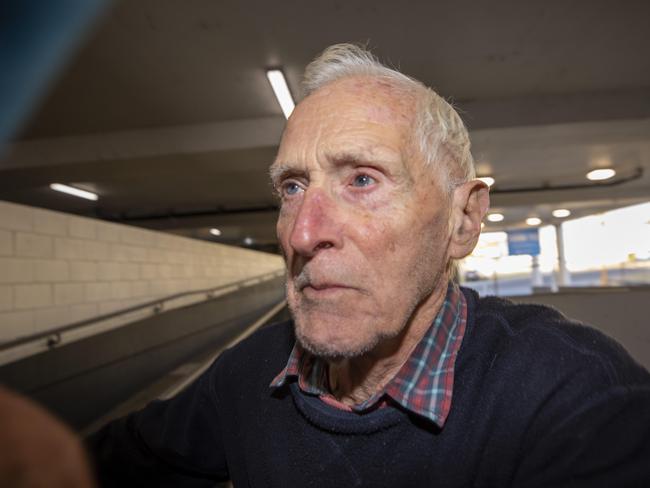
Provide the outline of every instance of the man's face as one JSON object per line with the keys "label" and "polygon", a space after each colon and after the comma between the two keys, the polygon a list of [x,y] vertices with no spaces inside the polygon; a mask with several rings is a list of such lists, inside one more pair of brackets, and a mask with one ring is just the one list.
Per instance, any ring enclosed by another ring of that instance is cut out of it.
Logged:
{"label": "man's face", "polygon": [[328,358],[356,357],[372,350],[385,339],[398,336],[415,313],[429,313],[431,321],[436,310],[427,310],[433,290],[446,285],[441,278],[446,265],[449,240],[449,203],[435,170],[423,167],[420,156],[413,150],[410,137],[414,102],[411,96],[381,81],[369,78],[347,78],[323,87],[303,101],[294,111],[284,135],[271,173],[282,202],[277,231],[288,269],[287,298],[294,319],[297,338],[304,347],[313,353]]}

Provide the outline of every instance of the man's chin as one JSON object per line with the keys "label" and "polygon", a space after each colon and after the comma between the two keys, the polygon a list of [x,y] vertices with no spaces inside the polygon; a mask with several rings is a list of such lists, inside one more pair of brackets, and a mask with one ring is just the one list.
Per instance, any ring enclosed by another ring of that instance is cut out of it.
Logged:
{"label": "man's chin", "polygon": [[346,359],[352,359],[363,355],[372,349],[372,347],[344,347],[329,343],[321,343],[314,341],[310,341],[303,337],[297,336],[297,340],[304,349],[316,357],[320,358],[329,362],[339,362]]}
{"label": "man's chin", "polygon": [[300,345],[307,351],[315,356],[332,362],[336,362],[361,356],[372,350],[378,343],[378,339],[356,340],[349,336],[345,337],[332,337],[328,335],[319,335],[311,333],[294,321],[296,338]]}

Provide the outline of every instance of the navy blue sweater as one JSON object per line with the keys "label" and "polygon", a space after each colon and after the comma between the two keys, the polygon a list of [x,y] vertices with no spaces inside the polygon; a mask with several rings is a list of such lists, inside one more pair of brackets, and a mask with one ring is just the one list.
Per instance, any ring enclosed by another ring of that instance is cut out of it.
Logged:
{"label": "navy blue sweater", "polygon": [[102,486],[213,486],[215,481],[232,478],[234,486],[269,487],[451,487],[650,486],[650,376],[617,343],[595,330],[570,321],[551,308],[535,305],[519,305],[497,298],[482,298],[465,289],[468,305],[468,326],[458,358],[451,412],[443,428],[399,408],[385,408],[362,415],[340,411],[302,392],[293,384],[272,393],[268,384],[285,365],[295,340],[290,322],[268,327],[223,354],[197,382],[171,401],[152,403],[142,411],[108,425],[88,440]]}

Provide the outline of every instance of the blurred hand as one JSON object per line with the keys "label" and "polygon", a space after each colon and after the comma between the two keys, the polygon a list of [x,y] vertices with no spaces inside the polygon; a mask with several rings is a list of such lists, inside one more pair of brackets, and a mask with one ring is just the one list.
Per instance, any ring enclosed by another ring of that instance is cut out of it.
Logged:
{"label": "blurred hand", "polygon": [[81,441],[72,431],[38,405],[15,393],[0,387],[0,486],[16,488],[62,487],[73,488],[87,488],[95,486]]}

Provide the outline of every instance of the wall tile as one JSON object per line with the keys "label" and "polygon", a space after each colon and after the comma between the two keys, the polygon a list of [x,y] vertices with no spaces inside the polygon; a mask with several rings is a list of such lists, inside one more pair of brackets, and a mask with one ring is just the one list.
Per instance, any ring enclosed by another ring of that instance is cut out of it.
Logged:
{"label": "wall tile", "polygon": [[97,235],[96,230],[96,220],[75,216],[69,216],[68,221],[68,232],[70,236],[85,239],[96,239]]}
{"label": "wall tile", "polygon": [[62,283],[54,285],[54,300],[56,305],[66,305],[83,303],[85,299],[84,290],[84,285],[80,283]]}
{"label": "wall tile", "polygon": [[69,275],[68,262],[61,260],[46,260],[38,259],[31,261],[32,270],[33,270],[34,281],[39,282],[65,282],[69,280]]}
{"label": "wall tile", "polygon": [[33,329],[34,333],[42,332],[66,325],[71,322],[69,319],[68,306],[57,306],[59,307],[54,307],[39,309],[35,309],[33,312]]}
{"label": "wall tile", "polygon": [[97,264],[95,262],[85,261],[71,261],[69,265],[70,279],[72,281],[96,281],[98,278]]}
{"label": "wall tile", "polygon": [[33,312],[29,310],[22,311],[4,312],[0,313],[0,342],[5,342],[28,336],[33,334]]}
{"label": "wall tile", "polygon": [[97,265],[97,275],[98,281],[112,281],[119,280],[121,275],[121,264],[116,262],[98,262]]}
{"label": "wall tile", "polygon": [[51,237],[37,234],[20,232],[16,232],[15,237],[15,245],[14,254],[18,257],[31,257],[48,258],[53,257],[53,242]]}
{"label": "wall tile", "polygon": [[56,237],[54,243],[54,253],[56,258],[61,259],[74,260],[82,258],[82,250],[84,242],[83,240],[64,237]]}
{"label": "wall tile", "polygon": [[51,284],[26,284],[24,285],[14,285],[14,309],[23,309],[45,307],[53,305],[52,290]]}
{"label": "wall tile", "polygon": [[68,215],[57,212],[41,209],[33,209],[34,215],[34,232],[41,234],[46,234],[60,236],[68,236],[68,228],[67,223]]}
{"label": "wall tile", "polygon": [[31,231],[33,228],[33,210],[29,207],[4,201],[0,201],[0,227],[6,230],[14,230]]}
{"label": "wall tile", "polygon": [[117,224],[110,223],[104,222],[97,222],[97,239],[106,242],[116,243],[120,242],[120,231],[122,226]]}
{"label": "wall tile", "polygon": [[13,287],[9,285],[0,285],[0,311],[9,311],[13,309]]}
{"label": "wall tile", "polygon": [[32,263],[32,261],[27,259],[13,258],[4,258],[0,257],[0,283],[23,283],[32,282],[34,277]]}
{"label": "wall tile", "polygon": [[111,283],[103,283],[89,283],[85,285],[85,300],[89,302],[98,302],[110,300],[112,299],[112,292]]}
{"label": "wall tile", "polygon": [[13,239],[13,233],[7,230],[0,230],[0,256],[12,256],[14,250]]}
{"label": "wall tile", "polygon": [[138,280],[140,276],[140,269],[138,264],[128,263],[124,263],[120,265],[120,280]]}

